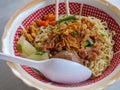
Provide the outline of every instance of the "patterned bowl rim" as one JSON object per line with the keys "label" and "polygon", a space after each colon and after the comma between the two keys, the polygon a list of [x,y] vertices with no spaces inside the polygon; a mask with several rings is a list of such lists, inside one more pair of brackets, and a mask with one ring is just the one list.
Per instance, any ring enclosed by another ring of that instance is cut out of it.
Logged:
{"label": "patterned bowl rim", "polygon": [[[98,82],[94,84],[89,85],[80,87],[67,88],[55,86],[49,85],[51,84],[46,84],[35,79],[23,70],[20,66],[20,65],[8,62],[7,63],[7,64],[11,69],[15,76],[16,76],[20,79],[26,84],[32,87],[34,87],[38,89],[49,90],[95,90],[102,89],[109,85],[110,85],[117,81],[120,77],[120,65],[118,65],[117,69],[116,69],[107,77],[105,79]],[[4,29],[4,32],[2,38],[2,51],[5,53],[6,52],[4,46],[5,43],[4,42],[5,39],[8,31],[11,25],[14,20],[19,14],[40,2],[45,1],[43,0],[32,0],[26,4],[16,11],[11,17],[6,25]],[[95,0],[97,1],[108,6],[108,7],[114,11],[114,13],[116,13],[120,19],[120,10],[118,8],[111,4],[106,0]]]}

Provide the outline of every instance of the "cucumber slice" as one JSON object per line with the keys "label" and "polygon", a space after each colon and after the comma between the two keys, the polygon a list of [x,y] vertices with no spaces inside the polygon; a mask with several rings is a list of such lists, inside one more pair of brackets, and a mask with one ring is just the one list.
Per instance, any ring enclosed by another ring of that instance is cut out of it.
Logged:
{"label": "cucumber slice", "polygon": [[28,54],[26,55],[30,55],[36,53],[38,51],[26,40],[24,40],[23,43],[22,47],[23,51],[23,53]]}
{"label": "cucumber slice", "polygon": [[29,59],[36,60],[40,61],[38,60],[44,60],[49,59],[48,53],[43,53],[45,54],[39,55],[33,54],[27,57]]}
{"label": "cucumber slice", "polygon": [[24,36],[21,36],[18,42],[18,44],[20,44],[22,48],[22,54],[24,55],[25,53],[25,56],[28,56],[36,53],[38,51],[34,48],[36,47],[34,47],[26,40]]}

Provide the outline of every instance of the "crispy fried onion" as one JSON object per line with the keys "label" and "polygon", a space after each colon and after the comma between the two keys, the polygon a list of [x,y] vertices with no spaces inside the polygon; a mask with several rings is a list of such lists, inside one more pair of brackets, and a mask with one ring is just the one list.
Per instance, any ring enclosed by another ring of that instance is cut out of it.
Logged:
{"label": "crispy fried onion", "polygon": [[[88,53],[86,49],[85,45],[84,45],[86,40],[92,40],[90,39],[94,40],[94,45],[98,45],[94,47],[94,48],[100,45],[98,43],[99,41],[103,41],[102,39],[95,30],[92,30],[93,26],[94,28],[94,23],[87,19],[88,18],[83,18],[80,20],[78,20],[74,22],[72,22],[67,25],[63,23],[58,26],[58,29],[51,31],[48,35],[48,39],[45,45],[44,44],[44,48],[50,51],[56,51],[61,52],[59,51],[66,50],[72,52],[76,55],[77,55],[82,59],[86,59],[84,58],[89,57],[88,59],[90,59],[90,56],[93,58],[91,59],[95,59],[97,57],[93,57],[91,56],[92,55],[88,56]],[[94,56],[97,54],[93,55]],[[82,55],[79,55],[80,54]]]}

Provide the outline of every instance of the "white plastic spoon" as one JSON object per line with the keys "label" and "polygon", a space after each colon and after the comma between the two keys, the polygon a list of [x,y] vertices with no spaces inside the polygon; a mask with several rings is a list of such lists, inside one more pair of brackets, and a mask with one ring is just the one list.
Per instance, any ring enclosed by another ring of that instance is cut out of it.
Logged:
{"label": "white plastic spoon", "polygon": [[86,67],[78,63],[70,61],[63,59],[57,58],[53,58],[46,60],[40,61],[36,61],[24,58],[13,56],[7,55],[3,53],[0,52],[0,59],[3,60],[4,60],[20,64],[28,66],[34,68],[38,70],[42,73],[44,74],[44,76],[50,80],[58,83],[69,84],[79,83],[84,81],[90,78],[92,73],[91,74],[91,70],[90,70]]}

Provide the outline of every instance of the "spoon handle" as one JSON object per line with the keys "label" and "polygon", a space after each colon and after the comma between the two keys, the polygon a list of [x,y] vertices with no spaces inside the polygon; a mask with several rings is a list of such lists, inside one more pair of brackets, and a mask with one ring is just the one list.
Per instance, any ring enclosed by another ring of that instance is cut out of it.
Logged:
{"label": "spoon handle", "polygon": [[38,66],[38,63],[37,65],[38,61],[35,61],[28,59],[15,56],[8,55],[1,52],[0,53],[0,60],[9,61],[15,63],[24,65],[35,68],[36,70]]}

